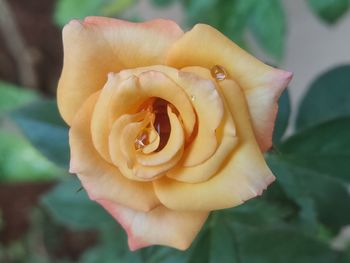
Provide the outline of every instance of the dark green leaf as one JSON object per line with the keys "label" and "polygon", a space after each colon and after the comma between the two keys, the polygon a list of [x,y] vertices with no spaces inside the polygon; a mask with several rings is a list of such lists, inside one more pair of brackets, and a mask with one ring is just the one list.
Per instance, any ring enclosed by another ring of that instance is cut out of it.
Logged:
{"label": "dark green leaf", "polygon": [[273,135],[273,141],[274,145],[278,144],[281,140],[288,126],[289,118],[291,109],[290,102],[289,94],[288,90],[285,90],[282,94],[279,100],[279,105],[278,112]]}
{"label": "dark green leaf", "polygon": [[100,241],[98,245],[86,251],[81,257],[79,262],[82,263],[129,263],[142,263],[141,253],[139,251],[135,252],[131,252],[128,248],[127,243],[125,232],[116,224],[105,224],[100,230]]}
{"label": "dark green leaf", "polygon": [[330,70],[318,77],[312,84],[302,101],[299,108],[296,123],[296,127],[300,129],[314,125],[318,123],[333,119],[339,117],[350,116],[350,65],[340,66]]}
{"label": "dark green leaf", "polygon": [[286,28],[286,24],[285,17],[282,5],[280,0],[266,0],[262,1],[256,1],[254,10],[251,17],[250,23],[250,27],[253,33],[261,47],[267,52],[275,58],[279,60],[282,58],[284,50]]}
{"label": "dark green leaf", "polygon": [[169,5],[175,2],[177,0],[151,0],[152,4],[157,6],[164,7]]}
{"label": "dark green leaf", "polygon": [[347,0],[307,0],[308,3],[310,7],[313,11],[315,13],[322,19],[326,22],[332,24],[334,23],[346,13],[349,8],[349,1]]}
{"label": "dark green leaf", "polygon": [[347,183],[350,183],[350,167],[349,163],[350,157],[350,138],[349,134],[350,128],[350,117],[339,118],[305,130],[289,138],[279,149],[283,154],[283,155],[288,157],[289,162],[296,165],[307,168],[319,173],[328,175],[330,177],[339,179]]}
{"label": "dark green leaf", "polygon": [[57,106],[55,101],[41,101],[16,110],[11,113],[11,117],[19,126],[23,132],[33,145],[46,157],[58,165],[64,167],[68,167],[69,159],[68,132],[67,126],[65,125],[58,112]]}
{"label": "dark green leaf", "polygon": [[254,7],[255,0],[237,0],[231,1],[209,0],[198,1],[196,0],[189,0],[184,3],[186,4],[185,9],[187,13],[188,19],[191,26],[197,23],[206,23],[212,25],[230,38],[243,48],[245,45],[244,34],[249,16],[250,16],[251,11]]}
{"label": "dark green leaf", "polygon": [[[293,161],[296,161],[285,156],[268,156],[269,164],[272,170],[288,195],[293,199],[303,208],[308,205],[314,205],[316,209],[319,220],[325,225],[331,229],[336,233],[342,226],[347,225],[350,221],[350,195],[348,189],[348,185],[338,180],[320,172],[316,172],[310,167],[303,167],[299,166]],[[306,200],[308,203],[304,204]]]}
{"label": "dark green leaf", "polygon": [[218,262],[222,263],[226,263],[236,262],[237,256],[238,258],[237,249],[233,234],[230,229],[226,221],[226,217],[218,213],[214,213],[211,217],[211,221],[209,223],[207,228],[202,231],[201,235],[198,240],[194,245],[189,258],[188,263],[214,263]]}
{"label": "dark green leaf", "polygon": [[240,256],[240,261],[235,261],[241,263],[297,263],[308,263],[312,262],[323,263],[335,263],[338,258],[339,254],[329,248],[327,244],[305,235],[288,227],[281,226],[265,228],[254,228],[236,224],[233,224],[234,233],[237,240]]}
{"label": "dark green leaf", "polygon": [[[69,179],[64,181],[57,186],[51,191],[42,197],[41,203],[47,208],[54,220],[73,229],[81,230],[88,229],[94,229],[102,227],[106,224],[110,224],[114,220],[97,204],[89,200],[85,191],[76,192],[81,186],[78,179],[74,178]],[[118,223],[112,223],[113,225]]]}
{"label": "dark green leaf", "polygon": [[26,89],[21,88],[12,84],[1,81],[0,82],[0,113],[11,110],[17,107],[22,106],[35,100],[39,97],[33,92]]}

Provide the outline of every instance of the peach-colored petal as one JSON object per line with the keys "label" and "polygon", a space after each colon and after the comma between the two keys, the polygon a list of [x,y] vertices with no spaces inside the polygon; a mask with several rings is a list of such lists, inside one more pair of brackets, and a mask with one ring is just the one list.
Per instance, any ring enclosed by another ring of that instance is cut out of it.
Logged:
{"label": "peach-colored petal", "polygon": [[144,156],[144,158],[137,154],[134,144],[137,135],[145,124],[142,122],[132,122],[138,120],[147,112],[141,112],[137,114],[129,115],[124,115],[118,119],[112,127],[109,139],[109,145],[112,161],[121,170],[122,174],[132,180],[147,181],[152,180],[161,175],[176,165],[182,156],[184,144],[184,136],[181,124],[176,115],[177,114],[172,113],[169,106],[168,111],[172,133],[167,144],[163,150],[155,154],[158,159],[150,155]]}
{"label": "peach-colored petal", "polygon": [[114,203],[109,201],[98,201],[122,226],[128,234],[128,238],[129,248],[133,251],[146,246],[155,245],[163,245],[173,247],[181,250],[185,250],[189,247],[204,223],[208,215],[208,212],[189,212],[173,211],[168,209],[163,206],[159,206],[148,212],[140,212]]}
{"label": "peach-colored petal", "polygon": [[[204,182],[214,175],[215,175],[222,165],[230,155],[234,149],[238,142],[238,138],[236,136],[236,131],[234,122],[227,104],[224,99],[222,101],[224,105],[225,112],[220,125],[216,130],[216,135],[218,143],[218,146],[215,152],[209,159],[198,165],[187,167],[179,165],[174,169],[170,170],[167,174],[167,176],[181,182],[194,183]],[[181,69],[181,71],[192,73],[204,79],[212,79],[210,72],[208,69],[197,67],[189,67]],[[223,97],[221,93],[220,88],[216,91]]]}
{"label": "peach-colored petal", "polygon": [[177,153],[183,149],[185,140],[184,136],[184,132],[181,123],[176,114],[172,112],[170,107],[168,105],[168,110],[167,108],[170,123],[171,131],[168,141],[164,148],[161,151],[147,155],[143,154],[137,154],[136,159],[141,165],[148,166],[156,166],[170,161]]}
{"label": "peach-colored petal", "polygon": [[158,64],[164,64],[164,57],[168,49],[183,33],[175,22],[167,20],[154,20],[142,23],[133,23],[115,19],[98,17],[88,17],[82,22],[74,20],[64,27],[63,32],[64,58],[64,65],[58,88],[58,103],[61,114],[67,123],[71,124],[73,118],[76,113],[85,100],[93,93],[101,89],[107,80],[107,74],[110,72],[118,72],[123,69]]}
{"label": "peach-colored petal", "polygon": [[[272,133],[277,104],[275,102],[281,92],[288,84],[292,77],[291,73],[273,68],[263,63],[240,48],[218,31],[208,25],[198,24],[190,31],[186,33],[173,45],[169,51],[167,59],[167,65],[178,68],[182,68],[188,66],[200,66],[210,69],[217,64],[223,66],[228,74],[227,78],[235,80],[246,94],[251,94],[247,97],[249,109],[253,124],[254,131],[259,144],[262,150],[268,149],[271,144]],[[261,94],[266,92],[266,96]]]}
{"label": "peach-colored petal", "polygon": [[138,75],[126,76],[122,74],[109,74],[108,80],[101,93],[100,99],[98,101],[92,119],[92,136],[94,144],[98,152],[108,161],[110,157],[107,151],[108,147],[108,138],[111,127],[116,119],[118,119],[121,115],[134,113],[148,99],[156,97],[161,98],[173,104],[181,115],[184,127],[186,138],[190,138],[195,125],[196,117],[189,99],[184,91],[173,81],[161,72],[151,70],[143,72]]}
{"label": "peach-colored petal", "polygon": [[85,102],[74,118],[69,134],[69,138],[71,151],[71,159],[70,172],[77,174],[88,194],[91,199],[96,200],[108,200],[142,211],[147,211],[158,205],[159,201],[155,195],[151,183],[141,183],[133,181],[127,179],[120,173],[118,169],[111,165],[101,158],[94,148],[91,139],[90,128],[90,120],[94,107],[99,96],[99,93],[95,93]]}
{"label": "peach-colored petal", "polygon": [[183,90],[192,101],[192,105],[196,113],[198,126],[196,138],[192,142],[187,149],[183,160],[183,166],[194,166],[199,164],[210,158],[217,149],[217,140],[215,134],[215,130],[217,129],[221,122],[223,114],[223,105],[220,97],[216,89],[215,84],[213,79],[207,77],[203,78],[199,75],[196,75],[197,72],[185,71],[179,71],[175,69],[161,65],[158,65],[149,67],[123,71],[120,75],[124,78],[128,77],[132,74],[138,75],[151,70],[162,72],[179,86],[183,89]]}
{"label": "peach-colored petal", "polygon": [[251,198],[261,194],[264,189],[275,179],[267,165],[261,152],[256,142],[249,118],[249,114],[244,96],[240,87],[231,80],[225,80],[220,83],[220,88],[225,98],[233,98],[226,101],[235,121],[239,143],[235,150],[218,173],[207,181],[193,184],[178,182],[165,177],[153,182],[155,187],[155,191],[161,202],[170,209],[180,210],[203,211],[214,210],[231,207],[238,205]]}

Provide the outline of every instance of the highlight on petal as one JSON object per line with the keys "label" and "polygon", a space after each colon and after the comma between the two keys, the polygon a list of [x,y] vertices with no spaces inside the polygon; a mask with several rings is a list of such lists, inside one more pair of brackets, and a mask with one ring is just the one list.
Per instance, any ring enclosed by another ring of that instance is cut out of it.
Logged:
{"label": "highlight on petal", "polygon": [[69,139],[71,151],[71,157],[70,172],[77,174],[89,196],[92,200],[107,200],[124,205],[128,207],[142,211],[148,211],[158,205],[159,201],[155,194],[151,183],[142,183],[129,180],[123,176],[117,168],[109,164],[103,159],[99,155],[96,151],[92,143],[90,131],[87,127],[90,127],[90,121],[93,110],[97,100],[100,96],[99,91],[90,96],[75,116],[69,134]]}
{"label": "highlight on petal", "polygon": [[233,98],[226,101],[235,122],[239,144],[226,161],[226,164],[211,178],[207,181],[195,184],[180,182],[165,177],[153,182],[156,194],[162,203],[170,209],[189,211],[206,211],[215,210],[232,207],[240,204],[249,199],[261,194],[264,189],[275,179],[272,173],[268,167],[260,150],[256,142],[249,118],[249,114],[245,99],[241,89],[233,80],[225,80],[220,83],[220,89],[225,98]]}
{"label": "highlight on petal", "polygon": [[[208,25],[198,24],[193,29],[186,33],[172,46],[167,55],[167,65],[175,67],[179,69],[188,66],[200,66],[210,69],[217,65],[222,66],[228,75],[227,78],[235,80],[245,93],[249,101],[248,106],[252,121],[255,134],[260,146],[263,151],[267,149],[271,146],[271,142],[273,127],[271,120],[275,120],[276,104],[271,101],[271,96],[276,100],[283,90],[288,84],[292,77],[292,73],[276,69],[265,64],[243,50],[222,34],[220,32]],[[274,94],[270,96],[268,95],[261,96],[261,93]],[[251,98],[248,98],[248,93],[250,94]],[[265,123],[266,119],[269,122]]]}
{"label": "highlight on petal", "polygon": [[101,89],[107,80],[107,74],[110,72],[118,72],[123,69],[158,64],[164,64],[165,60],[165,55],[170,46],[184,33],[175,22],[168,20],[153,20],[142,23],[133,23],[110,18],[96,17],[89,17],[82,21],[73,20],[63,28],[64,64],[58,87],[57,95],[59,110],[64,120],[70,125],[74,116],[85,100],[93,93]]}
{"label": "highlight on petal", "polygon": [[148,212],[139,212],[124,206],[119,205],[112,202],[103,200],[98,202],[122,225],[126,232],[127,232],[129,248],[133,251],[146,246],[155,245],[163,245],[173,247],[181,250],[185,250],[189,247],[204,223],[208,215],[208,212],[186,212],[169,210],[163,206],[159,206]]}

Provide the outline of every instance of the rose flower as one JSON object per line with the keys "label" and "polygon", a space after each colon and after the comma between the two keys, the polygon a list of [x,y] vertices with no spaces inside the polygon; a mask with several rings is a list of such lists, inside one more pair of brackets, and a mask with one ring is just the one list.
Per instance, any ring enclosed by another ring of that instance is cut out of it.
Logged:
{"label": "rose flower", "polygon": [[73,20],[63,28],[64,64],[57,95],[60,113],[70,128],[69,136],[71,152],[70,172],[77,174],[90,198],[103,206],[126,230],[130,249],[133,250],[154,244],[166,245],[180,249],[188,248],[204,223],[210,211],[233,207],[260,194],[275,178],[264,160],[263,152],[271,147],[273,129],[277,111],[277,100],[291,79],[292,74],[266,65],[244,51],[215,29],[207,25],[199,24],[185,34],[176,23],[166,20],[154,20],[142,23],[134,23],[102,17],[89,17],[82,21]]}

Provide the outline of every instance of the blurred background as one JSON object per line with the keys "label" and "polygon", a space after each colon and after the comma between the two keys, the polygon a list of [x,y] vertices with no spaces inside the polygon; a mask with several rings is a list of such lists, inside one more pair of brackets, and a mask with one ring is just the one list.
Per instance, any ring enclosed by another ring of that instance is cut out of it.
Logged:
{"label": "blurred background", "polygon": [[[101,15],[136,21],[142,21],[154,18],[166,18],[176,20],[186,31],[199,22],[210,24],[217,28],[242,47],[267,63],[294,72],[294,78],[281,106],[288,118],[280,122],[283,127],[278,140],[294,133],[294,128],[305,121],[297,109],[305,106],[310,97],[304,96],[312,87],[317,87],[327,82],[336,84],[345,92],[330,107],[337,105],[342,109],[331,117],[349,116],[350,90],[350,23],[349,0],[102,0],[0,0],[0,263],[45,262],[187,262],[227,262],[222,259],[206,259],[202,261],[195,261],[192,253],[184,255],[172,250],[146,249],[136,254],[128,253],[123,232],[101,209],[88,201],[78,182],[70,178],[67,173],[68,154],[67,129],[60,119],[54,102],[55,94],[63,59],[61,29],[69,20],[90,15]],[[345,250],[348,234],[349,214],[337,219],[337,227],[334,233],[321,221],[317,228],[317,237],[341,251]],[[308,220],[312,217],[313,210],[305,207],[314,203],[296,201],[288,194],[282,206],[284,223],[301,211]],[[263,205],[253,203],[248,209],[247,221],[251,212],[253,218],[257,208],[265,217],[274,218],[276,213]],[[318,262],[349,262],[346,257],[324,255],[326,248],[321,246],[319,255],[323,255]],[[263,258],[242,257],[240,261],[233,254],[234,262],[266,262]],[[310,258],[317,249],[313,247],[304,251],[306,257],[297,262],[314,262]],[[300,251],[287,246],[284,251],[291,258]],[[349,179],[349,168],[344,165],[345,177]],[[277,198],[280,204],[282,199],[282,195]],[[112,226],[114,232],[105,226]]]}

